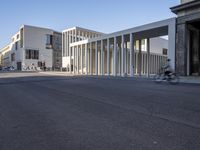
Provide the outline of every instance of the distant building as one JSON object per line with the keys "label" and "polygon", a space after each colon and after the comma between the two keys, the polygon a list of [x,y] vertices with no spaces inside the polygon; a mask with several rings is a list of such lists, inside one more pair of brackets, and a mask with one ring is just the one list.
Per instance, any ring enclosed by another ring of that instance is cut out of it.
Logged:
{"label": "distant building", "polygon": [[1,49],[0,54],[0,67],[2,68],[6,68],[11,66],[11,52],[10,54],[11,50],[10,45],[6,45],[5,47]]}
{"label": "distant building", "polygon": [[198,0],[181,0],[181,4],[177,6],[171,8],[172,12],[176,13],[177,14],[176,33],[176,71],[182,75],[186,76],[191,76],[191,75],[195,76],[199,76],[200,74],[200,1]]}
{"label": "distant building", "polygon": [[99,37],[104,34],[96,31],[95,31],[79,27],[75,27],[67,29],[62,32],[63,40],[63,44],[62,57],[63,55],[62,63],[62,67],[65,68],[69,72],[73,71],[73,66],[74,56],[71,46],[70,48],[70,44],[75,42],[82,41],[86,39],[93,39],[97,37]]}
{"label": "distant building", "polygon": [[[51,70],[54,69],[60,69],[62,66],[62,34],[53,30],[49,29],[36,27],[25,25],[23,25],[17,33],[11,38],[11,42],[8,46],[9,48],[7,53],[8,57],[2,59],[5,59],[9,61],[9,63],[6,63],[7,68],[8,67],[14,67],[14,69],[23,71],[26,70],[37,70],[46,68]],[[5,66],[5,62],[4,61],[6,60],[3,60],[3,66]],[[1,50],[4,51],[5,48]]]}

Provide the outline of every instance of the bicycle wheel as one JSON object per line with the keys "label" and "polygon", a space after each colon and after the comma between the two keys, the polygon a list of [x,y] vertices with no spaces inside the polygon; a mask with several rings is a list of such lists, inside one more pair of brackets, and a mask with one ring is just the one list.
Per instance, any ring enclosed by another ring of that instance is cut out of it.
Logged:
{"label": "bicycle wheel", "polygon": [[179,82],[179,77],[176,73],[172,73],[174,74],[170,74],[172,75],[170,76],[168,81],[169,81],[170,84],[178,84]]}
{"label": "bicycle wheel", "polygon": [[162,80],[162,74],[156,74],[153,79],[154,79],[154,80],[156,83],[160,83]]}

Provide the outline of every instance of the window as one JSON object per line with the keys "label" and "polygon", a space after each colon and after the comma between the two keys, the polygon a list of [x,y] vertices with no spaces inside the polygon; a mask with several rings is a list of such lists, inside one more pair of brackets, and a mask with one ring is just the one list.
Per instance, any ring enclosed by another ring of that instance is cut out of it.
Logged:
{"label": "window", "polygon": [[20,44],[21,49],[24,45],[23,36],[24,38],[24,29],[23,27],[20,31],[20,38],[21,36],[20,43]]}
{"label": "window", "polygon": [[15,61],[15,53],[12,53],[11,56],[11,60],[12,62]]}
{"label": "window", "polygon": [[26,59],[39,59],[39,51],[37,50],[26,50]]}
{"label": "window", "polygon": [[163,48],[163,55],[168,55],[168,49]]}
{"label": "window", "polygon": [[42,62],[40,60],[38,63],[38,67],[42,67]]}
{"label": "window", "polygon": [[15,42],[15,50],[18,50],[18,42]]}
{"label": "window", "polygon": [[46,35],[46,47],[47,49],[51,49],[52,47],[53,40],[53,36],[51,35]]}
{"label": "window", "polygon": [[17,34],[17,39],[19,39],[19,34]]}

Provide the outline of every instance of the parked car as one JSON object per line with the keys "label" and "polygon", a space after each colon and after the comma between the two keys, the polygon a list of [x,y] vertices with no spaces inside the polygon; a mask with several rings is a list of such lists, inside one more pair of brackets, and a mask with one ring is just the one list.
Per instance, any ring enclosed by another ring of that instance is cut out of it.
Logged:
{"label": "parked car", "polygon": [[16,69],[12,66],[8,67],[3,68],[3,71],[14,71]]}
{"label": "parked car", "polygon": [[9,69],[9,71],[14,71],[15,69],[12,65]]}

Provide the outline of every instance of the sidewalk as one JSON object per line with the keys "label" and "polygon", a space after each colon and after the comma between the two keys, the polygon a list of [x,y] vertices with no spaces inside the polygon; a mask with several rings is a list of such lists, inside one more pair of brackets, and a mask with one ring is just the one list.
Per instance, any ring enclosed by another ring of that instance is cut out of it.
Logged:
{"label": "sidewalk", "polygon": [[73,74],[66,72],[52,71],[47,71],[45,72],[43,71],[38,73],[42,74],[49,75],[55,76],[53,75],[60,76],[75,76]]}
{"label": "sidewalk", "polygon": [[189,83],[196,84],[200,84],[200,77],[194,77],[191,76],[187,77],[180,77],[180,83]]}
{"label": "sidewalk", "polygon": [[[193,84],[200,84],[200,77],[194,77],[190,76],[188,77],[180,77],[180,83]],[[74,75],[67,72],[48,71],[46,72],[40,72],[38,73],[52,76],[56,75],[57,76],[82,76],[86,77],[86,75]],[[140,79],[151,79],[153,78],[148,78],[145,76],[140,76],[142,77],[136,76],[134,76],[135,79],[139,78]],[[88,77],[102,77],[100,78],[105,77],[109,77],[107,76],[94,76],[96,75],[92,76],[88,75]],[[118,78],[116,77],[108,76],[110,77],[108,78]],[[121,78],[125,78],[125,79],[128,77],[118,77]]]}

